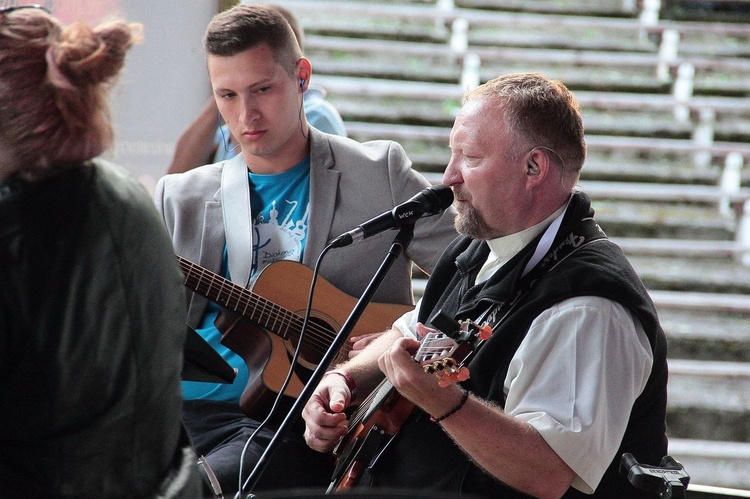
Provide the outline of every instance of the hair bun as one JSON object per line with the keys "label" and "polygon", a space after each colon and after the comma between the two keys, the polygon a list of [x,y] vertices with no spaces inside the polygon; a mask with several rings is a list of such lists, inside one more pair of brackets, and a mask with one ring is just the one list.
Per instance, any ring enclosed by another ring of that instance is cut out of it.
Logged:
{"label": "hair bun", "polygon": [[100,25],[94,29],[82,23],[73,23],[62,30],[59,41],[50,46],[47,59],[50,79],[55,86],[69,89],[85,85],[94,85],[105,82],[115,77],[122,68],[127,50],[135,43],[141,40],[140,25],[127,23],[123,21],[112,21]]}

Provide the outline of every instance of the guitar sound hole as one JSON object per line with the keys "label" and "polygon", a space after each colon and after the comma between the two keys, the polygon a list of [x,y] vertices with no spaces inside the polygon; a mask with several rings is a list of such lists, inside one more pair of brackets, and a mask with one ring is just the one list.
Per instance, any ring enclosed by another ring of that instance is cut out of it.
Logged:
{"label": "guitar sound hole", "polygon": [[[325,354],[335,338],[336,333],[329,324],[323,318],[311,316],[308,325],[302,345],[295,371],[299,378],[306,382],[314,370],[322,360]],[[287,342],[287,349],[290,361],[298,344],[298,338],[294,338]]]}

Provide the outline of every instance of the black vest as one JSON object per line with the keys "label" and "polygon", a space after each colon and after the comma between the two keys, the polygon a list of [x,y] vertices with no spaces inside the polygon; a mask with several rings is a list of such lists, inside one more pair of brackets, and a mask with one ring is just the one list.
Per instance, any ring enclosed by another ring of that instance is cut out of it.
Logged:
{"label": "black vest", "polygon": [[[476,319],[493,304],[501,305],[513,302],[520,290],[526,292],[498,326],[492,336],[468,363],[471,377],[463,386],[480,397],[504,405],[503,383],[511,360],[534,319],[547,308],[566,299],[578,296],[599,296],[618,302],[633,312],[643,325],[654,353],[654,365],[645,389],[635,402],[623,440],[593,497],[611,498],[643,496],[618,474],[620,455],[630,451],[640,462],[656,465],[667,452],[666,423],[666,338],[659,324],[655,309],[642,282],[619,248],[603,236],[569,251],[585,231],[584,226],[593,224],[593,211],[586,195],[574,195],[549,253],[524,280],[521,275],[541,236],[531,243],[483,284],[473,286],[477,274],[489,252],[486,242],[462,238],[456,239],[445,251],[428,283],[421,306],[419,320],[426,323],[435,311],[442,310],[457,319]],[[430,489],[482,497],[524,497],[486,474],[473,465],[444,432],[421,411],[417,410],[378,461],[371,474],[365,476],[375,486]],[[590,497],[571,488],[564,497]]]}

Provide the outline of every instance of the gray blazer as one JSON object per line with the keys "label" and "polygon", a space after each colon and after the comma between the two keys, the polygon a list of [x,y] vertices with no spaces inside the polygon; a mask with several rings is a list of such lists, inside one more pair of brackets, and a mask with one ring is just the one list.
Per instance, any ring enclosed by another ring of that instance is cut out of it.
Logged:
{"label": "gray blazer", "polygon": [[[362,143],[346,138],[324,133],[310,127],[311,164],[309,229],[302,263],[312,268],[327,243],[337,236],[405,201],[430,184],[426,179],[411,168],[411,162],[400,145],[392,141],[375,141]],[[160,179],[155,189],[155,202],[171,235],[176,253],[214,272],[220,272],[225,239],[220,192],[221,173],[224,162],[199,167],[182,174],[168,175]],[[385,303],[413,304],[411,281],[412,261],[427,273],[431,272],[443,250],[457,236],[453,224],[455,212],[452,207],[442,214],[421,219],[416,223],[414,237],[407,250],[392,266],[374,297],[374,301]],[[322,276],[340,290],[356,298],[360,296],[375,273],[390,247],[396,232],[387,231],[381,234],[329,252],[324,258],[320,268]],[[207,300],[191,292],[187,323],[195,328],[204,312]]]}

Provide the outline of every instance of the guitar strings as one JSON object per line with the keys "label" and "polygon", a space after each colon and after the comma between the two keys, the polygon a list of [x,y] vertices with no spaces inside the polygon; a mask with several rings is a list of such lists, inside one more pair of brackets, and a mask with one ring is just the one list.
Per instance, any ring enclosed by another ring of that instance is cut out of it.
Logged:
{"label": "guitar strings", "polygon": [[348,425],[352,430],[363,421],[373,402],[381,391],[384,385],[389,384],[388,380],[384,379],[377,387],[377,388],[370,392],[368,395],[352,413],[349,419]]}
{"label": "guitar strings", "polygon": [[[253,306],[251,317],[261,324],[274,331],[276,323],[280,322],[286,326],[286,337],[293,339],[299,339],[303,321],[301,317],[244,288],[238,292],[232,286],[228,291],[229,299],[223,300],[225,305],[246,316],[250,299],[254,298],[262,304]],[[222,293],[226,279],[222,278],[215,273],[180,258],[181,267],[189,272],[187,277],[191,277],[199,283],[206,283],[208,290],[215,290],[211,298],[221,298]],[[311,342],[319,352],[324,352],[335,337],[336,333],[313,322],[308,325]],[[238,305],[245,304],[245,308],[241,310],[231,306],[232,300]],[[290,331],[296,334],[296,338],[289,333],[291,325],[297,325],[296,329]],[[194,267],[199,267],[197,276]],[[210,282],[206,282],[206,276],[210,277]],[[192,286],[200,291],[200,286]],[[220,289],[215,288],[218,281]],[[347,349],[351,348],[347,344]]]}
{"label": "guitar strings", "polygon": [[[226,279],[211,271],[178,256],[180,265],[186,276],[186,283],[192,283],[192,288],[220,303],[219,299],[225,294],[229,296],[222,304],[241,314],[246,317],[252,299],[259,303],[252,306],[251,318],[271,331],[280,332],[276,327],[278,323],[285,327],[286,333],[284,337],[293,340],[300,340],[303,318],[296,314],[245,288],[238,290],[233,286],[229,287],[225,292]],[[306,344],[319,353],[325,353],[336,335],[336,332],[315,322],[310,322],[307,326],[308,340]],[[341,350],[346,354],[352,349],[348,342]],[[242,304],[246,306],[241,310],[236,307]],[[293,330],[290,326],[297,326]],[[201,287],[202,282],[205,286]]]}
{"label": "guitar strings", "polygon": [[[443,333],[435,332],[430,332],[420,341],[422,342],[414,357],[419,362],[431,361],[437,357],[443,358],[454,353],[457,345],[451,338]],[[347,425],[349,429],[341,441],[345,441],[349,434],[357,429],[359,425],[363,423],[375,403],[382,403],[382,401],[393,386],[388,379],[384,379],[368,395],[352,413],[349,418]]]}

